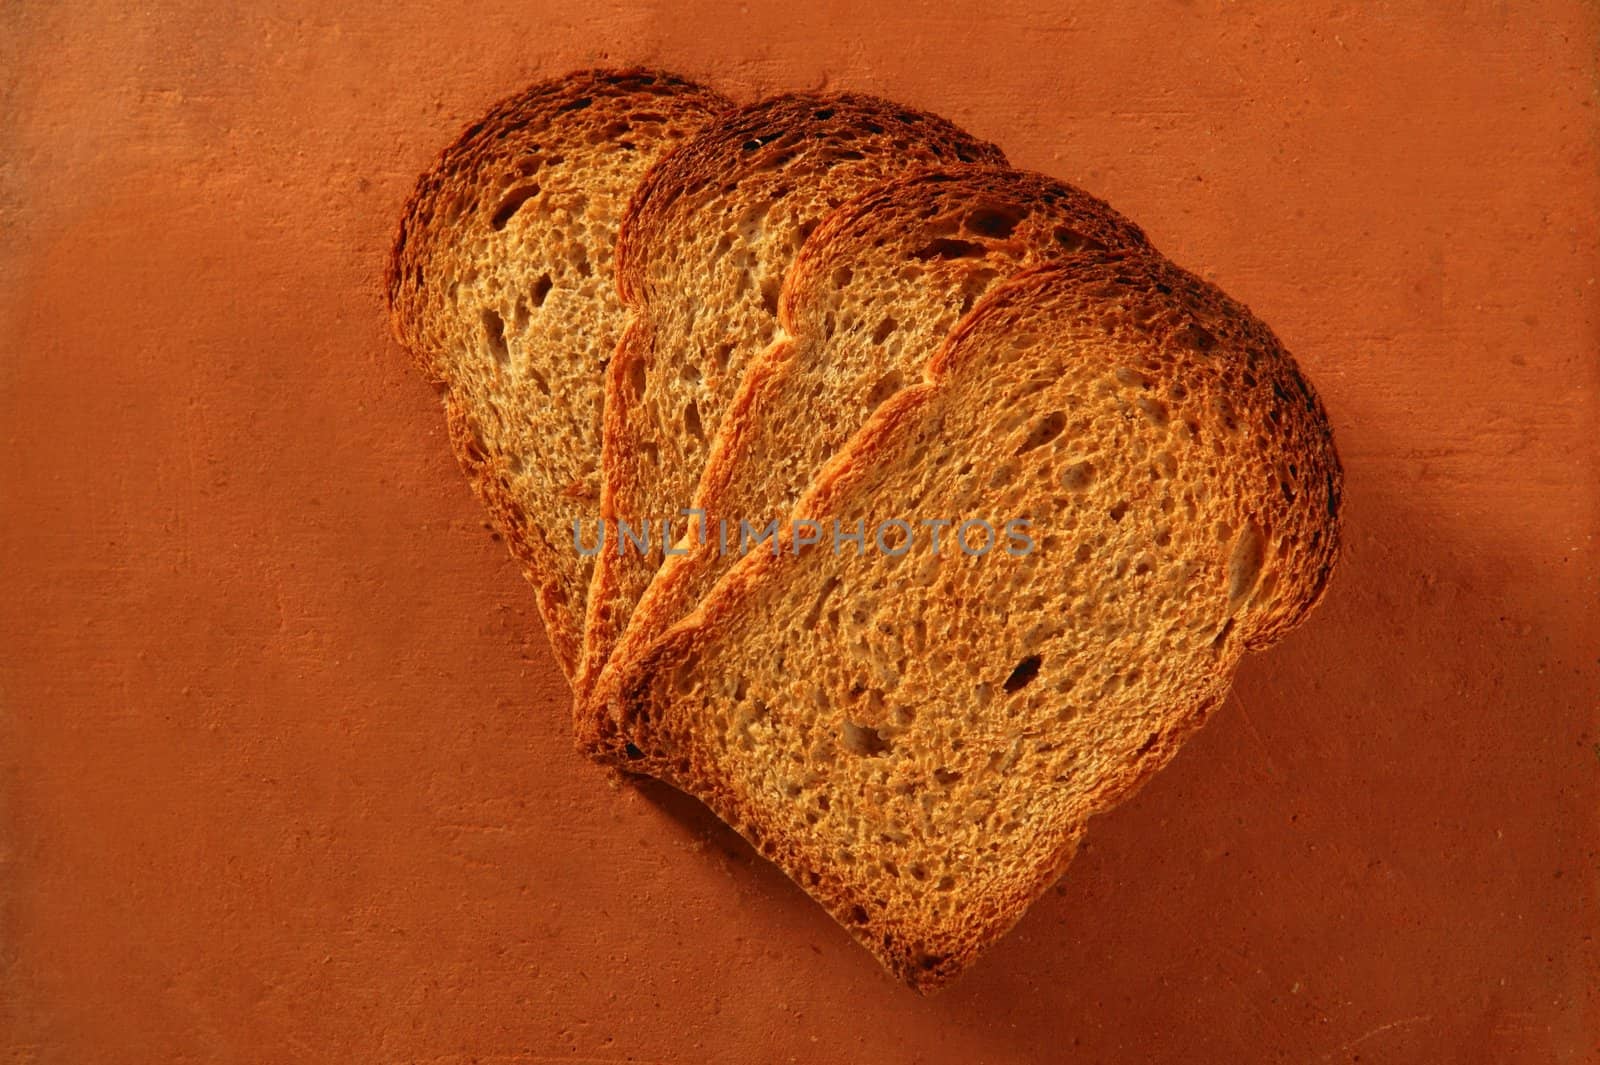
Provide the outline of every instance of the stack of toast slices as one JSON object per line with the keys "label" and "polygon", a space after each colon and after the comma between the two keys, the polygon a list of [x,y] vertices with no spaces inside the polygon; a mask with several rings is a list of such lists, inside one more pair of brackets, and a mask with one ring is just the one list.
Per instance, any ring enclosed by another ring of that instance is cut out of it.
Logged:
{"label": "stack of toast slices", "polygon": [[589,70],[545,82],[502,102],[460,136],[419,183],[405,210],[386,278],[394,332],[440,391],[458,460],[532,583],[555,658],[572,683],[577,745],[600,762],[662,779],[700,799],[801,886],[905,984],[926,992],[957,975],[1063,873],[1091,816],[1127,798],[1223,700],[1237,662],[1298,625],[1323,594],[1338,555],[1341,470],[1323,406],[1282,345],[1245,307],[1160,256],[1136,225],[1084,190],[1008,166],[1002,151],[932,114],[854,93],[787,93],[742,106],[683,78],[647,70]]}

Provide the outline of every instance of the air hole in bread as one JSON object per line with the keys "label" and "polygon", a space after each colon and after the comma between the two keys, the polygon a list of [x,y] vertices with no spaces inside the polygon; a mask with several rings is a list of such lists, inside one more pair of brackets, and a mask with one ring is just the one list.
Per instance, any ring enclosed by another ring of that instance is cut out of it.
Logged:
{"label": "air hole in bread", "polygon": [[983,244],[952,238],[937,238],[912,253],[915,259],[923,261],[935,259],[944,260],[952,260],[981,257],[987,252]]}
{"label": "air hole in bread", "polygon": [[892,742],[880,734],[877,729],[846,719],[842,727],[841,738],[843,746],[852,753],[867,757],[875,757],[892,750]]}
{"label": "air hole in bread", "polygon": [[491,218],[491,228],[496,231],[501,231],[526,202],[539,194],[542,188],[537,184],[528,184],[512,188],[502,199]]}
{"label": "air hole in bread", "polygon": [[563,113],[585,109],[592,105],[593,101],[591,97],[580,97],[562,106],[558,110]]}
{"label": "air hole in bread", "polygon": [[1066,468],[1061,475],[1061,484],[1068,490],[1074,492],[1084,492],[1093,484],[1096,472],[1092,462],[1085,460],[1074,463]]}
{"label": "air hole in bread", "polygon": [[1043,660],[1040,655],[1035,654],[1025,658],[1018,663],[1004,683],[1003,688],[1006,693],[1013,693],[1020,690],[1030,684],[1038,675]]}
{"label": "air hole in bread", "polygon": [[694,439],[704,442],[705,438],[697,403],[692,398],[685,407],[683,418],[685,432]]}
{"label": "air hole in bread", "polygon": [[960,772],[943,767],[935,768],[933,775],[935,780],[940,786],[947,787],[959,782],[964,775]]}
{"label": "air hole in bread", "polygon": [[1239,428],[1236,415],[1231,403],[1224,397],[1218,396],[1213,405],[1220,418],[1224,430],[1230,434],[1236,434]]}
{"label": "air hole in bread", "polygon": [[1114,522],[1120,522],[1127,512],[1130,505],[1126,498],[1114,504],[1108,511],[1109,518]]}
{"label": "air hole in bread", "polygon": [[867,923],[869,919],[869,915],[866,909],[859,904],[852,907],[849,913],[849,918],[851,922],[858,924],[863,924]]}
{"label": "air hole in bread", "polygon": [[553,286],[553,281],[550,275],[547,273],[540,276],[535,282],[530,292],[530,297],[534,308],[542,307]]}
{"label": "air hole in bread", "polygon": [[871,335],[871,342],[875,345],[881,345],[898,326],[896,319],[892,316],[886,316],[874,329]]}
{"label": "air hole in bread", "polygon": [[630,131],[630,124],[628,118],[619,118],[601,127],[595,127],[590,136],[590,144],[598,144],[605,142],[611,142],[617,146],[622,146],[616,143]]}
{"label": "air hole in bread", "polygon": [[1067,226],[1058,226],[1054,231],[1053,236],[1056,242],[1064,251],[1070,252],[1104,251],[1106,246],[1101,242],[1085,235]]}
{"label": "air hole in bread", "polygon": [[1279,487],[1285,498],[1286,502],[1293,502],[1296,494],[1292,484],[1295,478],[1292,472],[1293,466],[1286,466],[1280,462],[1276,469]]}
{"label": "air hole in bread", "polygon": [[823,585],[805,619],[803,627],[807,632],[815,629],[821,617],[825,604],[834,591],[839,587],[841,581],[838,576],[830,576]]}
{"label": "air hole in bread", "polygon": [[504,365],[509,362],[509,353],[505,336],[504,323],[501,317],[495,310],[486,308],[482,311],[481,319],[486,341],[490,352],[497,363]]}
{"label": "air hole in bread", "polygon": [[967,215],[963,225],[966,231],[984,237],[997,240],[1003,240],[1010,237],[1022,218],[1022,214],[1013,207],[987,206],[977,208]]}
{"label": "air hole in bread", "polygon": [[1027,435],[1014,453],[1020,455],[1040,447],[1057,438],[1065,428],[1067,420],[1065,413],[1058,411],[1052,411],[1035,420]]}
{"label": "air hole in bread", "polygon": [[866,398],[866,403],[869,408],[875,408],[900,390],[903,385],[903,377],[899,370],[892,369],[886,373],[873,385]]}
{"label": "air hole in bread", "polygon": [[767,314],[771,316],[776,316],[778,312],[779,299],[781,288],[781,282],[775,278],[765,280],[761,287],[762,305]]}
{"label": "air hole in bread", "polygon": [[[978,299],[982,297],[998,276],[997,272],[991,269],[975,269],[965,280],[962,287],[962,297],[958,314],[965,316],[972,308]],[[1023,351],[1037,343],[1037,337],[1027,334],[1022,334],[1013,340],[1013,350]]]}
{"label": "air hole in bread", "polygon": [[1166,425],[1169,417],[1167,407],[1162,401],[1148,397],[1140,397],[1136,403],[1154,426],[1161,427]]}
{"label": "air hole in bread", "polygon": [[1253,521],[1248,521],[1240,531],[1231,554],[1228,566],[1229,605],[1232,610],[1247,597],[1259,578],[1264,556],[1264,538],[1261,528]]}

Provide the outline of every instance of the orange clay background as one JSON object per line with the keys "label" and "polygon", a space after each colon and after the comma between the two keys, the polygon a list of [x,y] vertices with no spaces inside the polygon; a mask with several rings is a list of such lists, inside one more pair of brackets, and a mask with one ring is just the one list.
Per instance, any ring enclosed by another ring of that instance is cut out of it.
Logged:
{"label": "orange clay background", "polygon": [[[1600,10],[1586,3],[1097,3],[386,3],[358,11],[320,0],[260,10],[162,1],[6,5],[0,59],[0,580],[0,1056],[7,1062],[677,1062],[1593,1062],[1600,1059],[1600,721],[1600,451],[1600,121],[1596,101]],[[644,61],[706,80],[742,100],[791,87],[867,90],[936,111],[1003,145],[1016,164],[1081,183],[1138,220],[1164,252],[1243,299],[1278,330],[1324,396],[1347,469],[1347,553],[1323,607],[1283,645],[1244,664],[1228,706],[1127,806],[1097,820],[1071,872],[959,984],[928,1000],[901,990],[809,900],[692,802],[609,779],[570,749],[566,694],[525,588],[450,457],[437,400],[388,335],[379,276],[404,197],[438,151],[501,94],[581,65]]]}

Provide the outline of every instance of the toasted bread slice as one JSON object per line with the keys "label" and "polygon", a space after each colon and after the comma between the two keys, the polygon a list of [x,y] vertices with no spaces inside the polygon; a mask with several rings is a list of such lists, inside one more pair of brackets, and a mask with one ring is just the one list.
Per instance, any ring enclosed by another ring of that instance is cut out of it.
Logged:
{"label": "toasted bread slice", "polygon": [[[744,557],[697,608],[654,645],[621,694],[626,727],[648,720],[672,757],[663,774],[705,802],[790,875],[904,982],[926,991],[958,973],[1062,873],[1088,818],[1126,798],[1220,704],[1242,653],[1267,647],[1303,618],[1323,593],[1338,552],[1341,473],[1323,408],[1271,331],[1220,292],[1147,252],[1080,256],[1030,272],[993,291],[958,327],[921,382],[885,402],[798,502],[795,514],[866,531],[866,550],[817,548]],[[945,527],[942,552],[931,550],[928,520],[989,521],[995,535],[983,534]],[[1030,551],[1003,527],[1024,518]]]}
{"label": "toasted bread slice", "polygon": [[731,105],[720,95],[673,76],[645,71],[593,70],[542,83],[499,103],[449,147],[412,193],[391,255],[387,283],[394,332],[441,390],[455,453],[535,590],[556,659],[570,679],[577,664],[592,559],[573,549],[569,539],[573,519],[591,519],[598,508],[604,369],[616,345],[623,312],[614,286],[614,248],[622,213],[642,175],[655,160]]}
{"label": "toasted bread slice", "polygon": [[[618,280],[629,321],[607,379],[602,512],[612,534],[596,564],[577,691],[581,722],[586,698],[663,556],[661,521],[674,519],[682,532],[681,510],[689,506],[712,441],[746,366],[774,338],[782,279],[806,236],[832,208],[889,177],[954,163],[1003,163],[1001,152],[937,117],[866,96],[791,93],[727,113],[666,159],[644,180],[625,218],[618,246]],[[649,549],[642,552],[616,534],[619,520],[635,530],[651,525]]]}
{"label": "toasted bread slice", "polygon": [[851,201],[828,218],[807,241],[788,275],[779,305],[782,338],[752,362],[717,434],[695,500],[706,535],[685,546],[690,553],[667,558],[647,590],[599,683],[579,742],[593,754],[648,772],[657,753],[649,735],[620,733],[608,708],[623,675],[666,628],[690,611],[740,555],[737,537],[741,520],[763,527],[770,518],[788,517],[797,499],[824,464],[888,397],[921,379],[927,363],[963,314],[989,289],[1028,268],[1089,251],[1146,246],[1141,231],[1102,202],[1076,188],[1037,174],[1001,168],[965,167],[889,182]]}

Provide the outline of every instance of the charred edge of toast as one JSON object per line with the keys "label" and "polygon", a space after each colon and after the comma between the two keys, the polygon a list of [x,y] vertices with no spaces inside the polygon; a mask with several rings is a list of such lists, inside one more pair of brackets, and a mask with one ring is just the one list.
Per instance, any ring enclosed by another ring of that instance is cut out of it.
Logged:
{"label": "charred edge of toast", "polygon": [[644,272],[653,242],[675,214],[693,211],[696,198],[729,180],[727,159],[745,159],[742,175],[772,168],[807,150],[810,141],[860,133],[879,137],[898,130],[947,152],[952,162],[1004,165],[1007,160],[999,147],[970,135],[940,116],[867,95],[852,93],[787,93],[725,113],[651,169],[638,186],[622,221],[617,250],[618,287],[625,305],[636,306],[643,300]]}
{"label": "charred edge of toast", "polygon": [[[1040,173],[1007,167],[978,164],[959,169],[932,170],[888,181],[841,205],[823,221],[801,248],[779,297],[779,322],[792,335],[799,325],[799,301],[808,294],[806,286],[834,264],[824,259],[859,229],[870,227],[874,218],[921,199],[937,197],[940,187],[959,183],[978,195],[989,195],[998,203],[1016,204],[1019,217],[1065,206],[1064,213],[1093,227],[1121,229],[1120,239],[1126,247],[1150,246],[1144,230],[1100,198],[1080,188]],[[1078,252],[1106,251],[1102,243],[1063,233],[1061,240],[1078,239]],[[1002,218],[998,225],[1014,224],[1019,218]]]}
{"label": "charred edge of toast", "polygon": [[[409,196],[385,266],[384,286],[395,336],[431,377],[435,376],[430,356],[418,348],[415,323],[408,320],[409,304],[426,282],[422,274],[434,223],[445,204],[442,200],[483,169],[502,149],[501,144],[514,130],[542,131],[561,115],[589,107],[597,97],[622,97],[639,94],[667,97],[682,95],[705,102],[714,112],[728,109],[732,103],[714,91],[674,74],[640,67],[612,69],[594,68],[543,81],[498,100],[483,116],[466,127],[423,174]],[[461,204],[461,210],[482,209],[480,204]]]}

